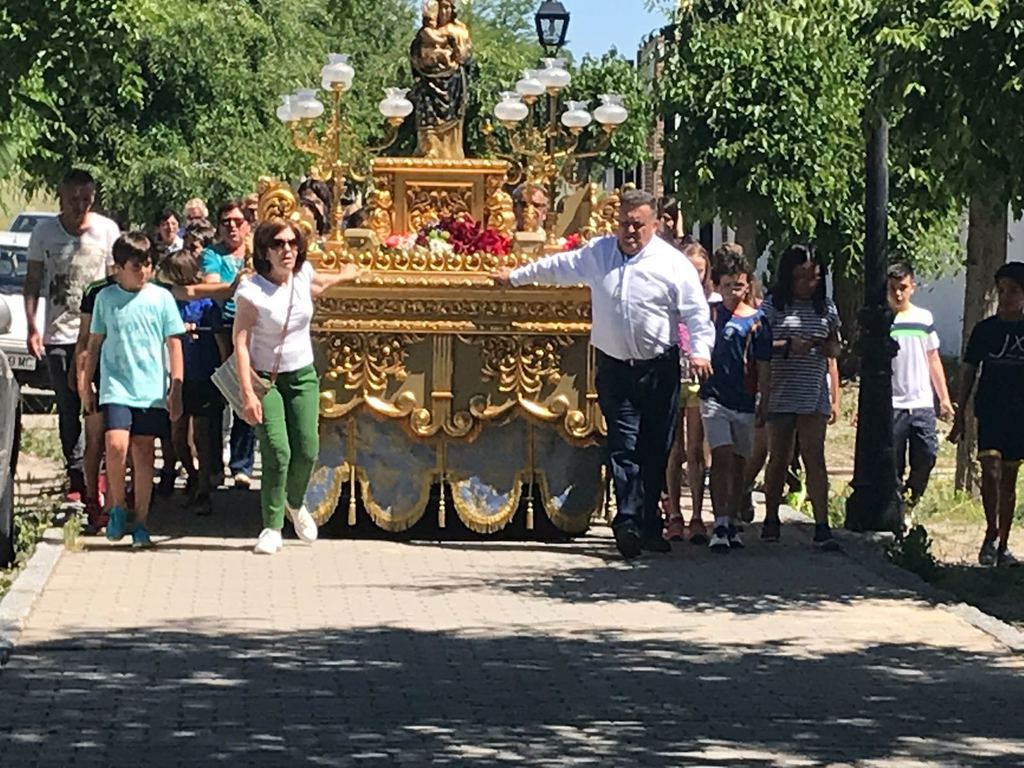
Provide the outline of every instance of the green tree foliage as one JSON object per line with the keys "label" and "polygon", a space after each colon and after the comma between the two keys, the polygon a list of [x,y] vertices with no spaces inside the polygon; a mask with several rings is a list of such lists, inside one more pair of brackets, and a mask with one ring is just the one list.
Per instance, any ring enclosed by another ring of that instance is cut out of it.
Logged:
{"label": "green tree foliage", "polygon": [[[755,221],[763,245],[814,237],[844,271],[858,272],[862,255],[864,148],[863,114],[868,99],[875,49],[869,29],[873,4],[856,0],[730,0],[726,2],[695,0],[677,14],[677,44],[668,46],[659,95],[676,117],[677,127],[666,132],[666,182],[682,201],[688,216],[707,219],[718,214],[735,227]],[[933,195],[932,170],[909,147],[893,146],[893,212],[892,229],[894,250],[933,267],[945,262],[955,247],[956,210],[949,196]]]}
{"label": "green tree foliage", "polygon": [[[929,156],[930,163],[940,171],[942,184],[959,202],[970,204],[964,299],[964,341],[976,323],[994,310],[993,272],[1007,259],[1007,209],[1024,212],[1024,142],[1021,137],[1024,114],[1024,4],[1010,0],[916,0],[902,8],[890,10],[878,34],[888,53],[889,64],[884,95],[903,110],[904,118],[900,125],[903,140]],[[974,492],[978,486],[974,449],[973,422],[969,422],[967,435],[958,452],[956,487]]]}
{"label": "green tree foliage", "polygon": [[[355,86],[344,98],[344,120],[362,142],[377,143],[385,128],[376,108],[386,85],[411,86],[408,49],[420,19],[420,0],[319,0],[306,4],[280,0],[85,0],[9,0],[0,7],[0,116],[0,171],[7,175],[17,168],[30,183],[52,188],[70,165],[89,167],[100,179],[104,205],[134,223],[147,222],[157,210],[196,195],[215,201],[252,191],[259,175],[297,178],[309,167],[308,159],[293,148],[287,130],[273,115],[280,93],[319,85],[319,71],[328,50],[349,53],[356,72]],[[472,157],[486,154],[481,129],[489,120],[500,91],[512,86],[526,67],[537,67],[541,53],[533,31],[534,0],[477,0],[461,11],[474,39],[475,67],[467,124],[467,151]],[[580,75],[597,95],[629,83],[625,61],[608,59],[592,72],[586,64]],[[415,143],[413,121],[408,120],[390,154],[409,154]],[[616,159],[634,162],[628,140],[623,139]],[[630,106],[644,103],[634,95]]]}
{"label": "green tree foliage", "polygon": [[[565,99],[588,101],[592,110],[601,104],[598,97],[603,94],[613,93],[624,95],[624,105],[629,112],[629,118],[613,135],[607,160],[603,161],[606,166],[627,168],[634,166],[647,159],[649,138],[654,126],[654,102],[652,86],[635,66],[612,49],[600,58],[586,56],[574,70],[573,79],[566,91]],[[580,150],[584,152],[594,146],[592,138],[581,143]],[[596,125],[590,131],[589,136],[596,136],[598,129]]]}

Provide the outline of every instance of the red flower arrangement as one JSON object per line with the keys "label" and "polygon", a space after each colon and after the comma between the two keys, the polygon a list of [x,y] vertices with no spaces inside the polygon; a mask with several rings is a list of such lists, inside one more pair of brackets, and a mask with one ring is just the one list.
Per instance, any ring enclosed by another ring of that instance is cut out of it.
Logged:
{"label": "red flower arrangement", "polygon": [[582,236],[578,233],[573,233],[564,238],[564,242],[562,245],[562,251],[569,251],[581,248],[584,245]]}
{"label": "red flower arrangement", "polygon": [[423,228],[417,233],[416,244],[423,247],[429,246],[429,240],[439,238],[445,240],[456,254],[486,253],[493,255],[506,255],[511,251],[512,239],[493,229],[485,229],[482,224],[471,217],[465,216],[448,217]]}

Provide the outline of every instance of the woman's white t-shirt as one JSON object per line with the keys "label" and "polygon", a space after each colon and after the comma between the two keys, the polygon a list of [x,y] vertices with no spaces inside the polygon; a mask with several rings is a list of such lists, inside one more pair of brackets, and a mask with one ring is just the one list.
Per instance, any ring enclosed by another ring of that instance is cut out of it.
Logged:
{"label": "woman's white t-shirt", "polygon": [[[288,282],[279,286],[259,274],[241,283],[236,292],[236,297],[243,298],[255,307],[257,317],[250,339],[250,356],[253,369],[262,373],[272,372],[280,352],[279,372],[293,372],[313,364],[314,357],[310,333],[310,325],[313,313],[312,284],[314,269],[307,261]],[[286,334],[284,327],[293,290],[294,298]]]}

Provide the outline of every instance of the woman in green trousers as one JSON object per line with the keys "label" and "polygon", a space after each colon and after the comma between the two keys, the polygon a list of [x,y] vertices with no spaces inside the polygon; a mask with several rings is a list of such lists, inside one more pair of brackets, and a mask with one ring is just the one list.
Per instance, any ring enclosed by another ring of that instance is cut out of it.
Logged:
{"label": "woman in green trousers", "polygon": [[[317,539],[317,526],[303,501],[318,452],[319,378],[313,364],[314,358],[310,330],[314,299],[333,284],[355,280],[360,272],[355,265],[344,265],[337,273],[319,274],[308,261],[305,238],[292,223],[284,219],[272,219],[257,227],[253,240],[253,265],[256,275],[238,285],[233,337],[243,404],[243,419],[255,426],[263,462],[261,504],[264,527],[253,550],[258,554],[274,554],[282,548],[281,532],[286,514],[300,539],[309,544]],[[268,392],[260,399],[253,385],[252,372],[271,384]]]}

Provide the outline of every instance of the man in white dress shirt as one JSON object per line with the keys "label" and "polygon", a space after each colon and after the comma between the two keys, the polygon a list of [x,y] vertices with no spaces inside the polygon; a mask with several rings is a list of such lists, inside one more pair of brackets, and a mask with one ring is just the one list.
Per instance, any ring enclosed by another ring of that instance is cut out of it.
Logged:
{"label": "man in white dress shirt", "polygon": [[554,254],[515,270],[503,269],[492,276],[498,286],[587,284],[591,288],[592,318],[591,343],[597,348],[597,393],[608,427],[608,450],[618,510],[613,526],[617,547],[625,558],[637,557],[643,550],[666,552],[671,547],[663,537],[658,501],[664,482],[666,464],[678,418],[680,377],[678,331],[680,321],[688,327],[691,342],[690,368],[704,381],[711,372],[710,356],[715,337],[706,299],[695,268],[676,249],[655,235],[658,227],[656,198],[642,191],[632,191],[622,194],[617,235],[595,239],[577,251]]}

